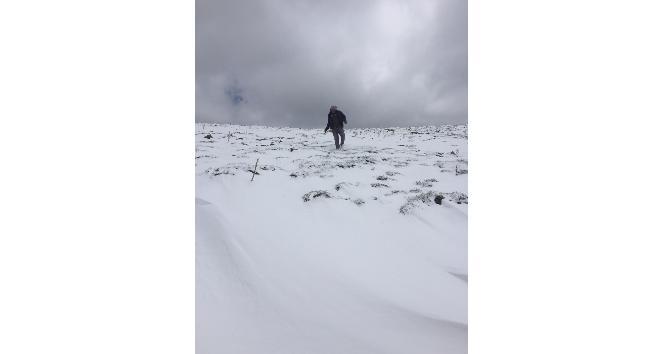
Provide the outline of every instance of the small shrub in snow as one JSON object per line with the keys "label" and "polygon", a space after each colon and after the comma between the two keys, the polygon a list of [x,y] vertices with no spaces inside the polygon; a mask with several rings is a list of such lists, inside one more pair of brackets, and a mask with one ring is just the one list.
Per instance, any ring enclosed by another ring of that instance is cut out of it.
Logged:
{"label": "small shrub in snow", "polygon": [[430,191],[425,193],[421,193],[414,196],[408,198],[406,203],[400,207],[399,212],[402,214],[409,214],[412,210],[416,208],[416,203],[421,202],[427,205],[431,204],[436,195],[433,191]]}
{"label": "small shrub in snow", "polygon": [[320,198],[331,198],[331,197],[328,192],[320,190],[316,190],[318,191],[311,191],[305,194],[302,198],[304,202],[307,202],[313,199]]}
{"label": "small shrub in snow", "polygon": [[[355,187],[359,186],[359,182],[353,183],[343,182],[339,182],[341,183],[337,183],[334,188],[337,191],[339,191],[343,189],[349,189],[349,187],[351,187],[355,186]],[[334,176],[329,176],[332,177]]]}
{"label": "small shrub in snow", "polygon": [[371,187],[378,188],[385,187],[389,187],[388,185],[381,183],[373,183],[372,182]]}
{"label": "small shrub in snow", "polygon": [[210,169],[206,170],[206,173],[212,176],[225,175],[235,175],[232,171],[231,173],[228,169],[212,168],[208,168]]}
{"label": "small shrub in snow", "polygon": [[413,203],[407,203],[403,205],[402,205],[399,210],[400,213],[405,215],[406,214],[410,213],[415,206]]}
{"label": "small shrub in snow", "polygon": [[420,186],[421,187],[431,187],[434,185],[431,183],[435,182],[439,182],[434,178],[430,178],[422,181],[416,181],[416,185]]}
{"label": "small shrub in snow", "polygon": [[352,163],[341,163],[337,164],[337,167],[344,168],[352,168],[356,166],[356,164]]}
{"label": "small shrub in snow", "polygon": [[457,203],[457,204],[468,203],[468,196],[464,193],[455,192],[449,193],[443,193],[431,191],[426,192],[418,194],[414,196],[408,198],[406,203],[400,207],[399,212],[402,214],[407,214],[413,211],[417,206],[420,202],[426,205],[432,205],[432,202],[436,204],[441,205],[443,200],[447,199]]}
{"label": "small shrub in snow", "polygon": [[365,204],[365,201],[361,199],[357,199],[353,200],[353,202],[354,203],[359,206]]}
{"label": "small shrub in snow", "polygon": [[458,166],[460,165],[456,165],[456,175],[468,174],[468,169],[465,169],[461,167]]}
{"label": "small shrub in snow", "polygon": [[445,197],[452,201],[457,203],[458,204],[468,204],[468,196],[464,193],[457,192],[454,192],[450,193],[443,193]]}
{"label": "small shrub in snow", "polygon": [[212,139],[212,135],[210,134],[206,134],[208,135],[204,136],[204,138],[208,139]]}

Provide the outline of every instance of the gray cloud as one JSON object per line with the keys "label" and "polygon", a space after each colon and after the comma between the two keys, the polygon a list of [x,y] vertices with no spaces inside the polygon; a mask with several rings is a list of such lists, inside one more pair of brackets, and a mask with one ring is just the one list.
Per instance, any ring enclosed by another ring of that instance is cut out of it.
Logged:
{"label": "gray cloud", "polygon": [[244,124],[259,124],[279,126],[316,127],[324,126],[329,105],[336,104],[348,116],[350,127],[400,126],[467,122],[467,0],[412,0],[340,1],[196,0],[196,120]]}

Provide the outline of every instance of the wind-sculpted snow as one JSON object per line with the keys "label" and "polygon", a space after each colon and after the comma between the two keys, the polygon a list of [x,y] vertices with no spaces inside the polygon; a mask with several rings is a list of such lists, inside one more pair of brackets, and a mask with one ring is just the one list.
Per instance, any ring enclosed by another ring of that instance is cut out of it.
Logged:
{"label": "wind-sculpted snow", "polygon": [[196,124],[196,223],[197,353],[204,353],[399,353],[465,353],[467,349],[467,224],[468,191],[467,126],[454,126],[399,128],[346,129],[346,143],[340,151],[335,149],[331,133],[324,134],[322,130],[252,126]]}

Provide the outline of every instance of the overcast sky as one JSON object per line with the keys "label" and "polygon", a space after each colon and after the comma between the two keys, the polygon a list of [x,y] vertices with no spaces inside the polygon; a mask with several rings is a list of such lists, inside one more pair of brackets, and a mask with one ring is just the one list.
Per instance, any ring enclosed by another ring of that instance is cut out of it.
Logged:
{"label": "overcast sky", "polygon": [[467,0],[377,0],[373,1],[339,0],[314,1],[300,0],[196,0],[196,121],[300,127],[325,127],[330,105],[337,105],[348,117],[350,127],[399,126],[467,123]]}

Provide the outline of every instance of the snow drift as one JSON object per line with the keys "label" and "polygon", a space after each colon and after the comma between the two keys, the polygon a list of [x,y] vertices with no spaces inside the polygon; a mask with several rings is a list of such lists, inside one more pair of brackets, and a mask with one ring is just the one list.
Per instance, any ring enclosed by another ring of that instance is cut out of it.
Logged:
{"label": "snow drift", "polygon": [[331,135],[318,130],[197,124],[196,147],[196,343],[198,354],[217,353],[242,354],[467,353],[467,143],[466,126],[454,126],[378,129],[346,129],[347,142],[342,150],[335,150]]}

